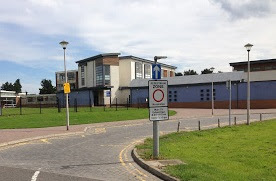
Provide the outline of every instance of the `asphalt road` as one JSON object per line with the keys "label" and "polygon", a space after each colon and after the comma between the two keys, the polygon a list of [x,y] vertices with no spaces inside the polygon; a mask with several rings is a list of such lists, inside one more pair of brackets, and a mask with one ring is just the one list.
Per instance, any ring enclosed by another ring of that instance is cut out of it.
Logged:
{"label": "asphalt road", "polygon": [[[0,149],[0,181],[29,181],[44,181],[49,180],[62,181],[75,180],[73,181],[104,180],[159,180],[159,179],[142,169],[134,163],[130,155],[130,152],[134,145],[143,139],[152,136],[152,123],[149,121],[129,121],[129,123],[123,123],[117,122],[88,127],[87,131],[83,135],[67,136],[50,139],[43,139]],[[198,129],[198,122],[200,119],[201,125],[201,129],[205,129],[217,127],[218,118],[220,118],[221,125],[228,125],[228,116],[216,116],[207,118],[188,118],[176,120],[172,120],[160,122],[160,134],[176,131],[179,121],[181,131],[188,130],[193,130]],[[245,123],[246,115],[236,115],[238,123]],[[264,114],[262,119],[276,117],[276,115]],[[252,119],[259,120],[259,115],[252,114]]]}

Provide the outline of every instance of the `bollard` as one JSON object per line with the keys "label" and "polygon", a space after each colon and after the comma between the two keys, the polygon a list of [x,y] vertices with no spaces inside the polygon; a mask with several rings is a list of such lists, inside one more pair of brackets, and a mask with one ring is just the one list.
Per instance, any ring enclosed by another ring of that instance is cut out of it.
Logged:
{"label": "bollard", "polygon": [[180,120],[178,123],[177,132],[179,132],[180,128]]}
{"label": "bollard", "polygon": [[234,117],[234,125],[238,124],[236,122],[236,117]]}
{"label": "bollard", "polygon": [[199,122],[198,120],[198,126],[199,132],[201,129],[200,120]]}
{"label": "bollard", "polygon": [[260,121],[262,121],[262,113],[260,113]]}
{"label": "bollard", "polygon": [[220,119],[218,117],[218,126],[220,129]]}

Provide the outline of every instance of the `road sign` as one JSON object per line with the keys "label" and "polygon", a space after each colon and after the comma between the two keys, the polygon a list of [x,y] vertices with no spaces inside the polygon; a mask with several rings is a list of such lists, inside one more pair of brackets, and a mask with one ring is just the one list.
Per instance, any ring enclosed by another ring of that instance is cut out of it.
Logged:
{"label": "road sign", "polygon": [[152,78],[155,79],[161,79],[161,65],[159,64],[152,64]]}
{"label": "road sign", "polygon": [[166,107],[168,106],[167,89],[168,85],[168,81],[166,80],[161,80],[157,81],[151,80],[149,82],[149,107]]}
{"label": "road sign", "polygon": [[70,84],[69,83],[65,83],[63,84],[64,88],[64,92],[65,94],[69,94],[70,92]]}
{"label": "road sign", "polygon": [[168,112],[168,107],[153,107],[155,108],[150,108],[150,120],[153,121],[167,120],[169,119]]}

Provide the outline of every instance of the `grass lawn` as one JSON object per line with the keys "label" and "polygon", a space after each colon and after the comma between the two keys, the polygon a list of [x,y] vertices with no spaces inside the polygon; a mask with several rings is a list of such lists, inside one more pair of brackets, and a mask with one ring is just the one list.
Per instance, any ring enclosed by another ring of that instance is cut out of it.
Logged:
{"label": "grass lawn", "polygon": [[[220,128],[202,131],[173,133],[173,134],[162,136],[160,139],[160,159],[179,159],[186,163],[178,166],[170,166],[164,169],[166,172],[182,180],[235,180],[259,180],[276,180],[276,119],[262,122],[253,123],[248,126],[244,125]],[[150,159],[152,155],[152,139],[147,139],[143,145],[137,145],[138,152],[144,159]]]}
{"label": "grass lawn", "polygon": [[[46,108],[42,109],[42,115],[39,108],[22,108],[22,115],[19,115],[20,111],[19,108],[7,108],[3,110],[3,116],[0,116],[0,129],[28,128],[39,128],[43,127],[64,126],[66,125],[66,118],[65,109],[62,109],[61,113],[58,113],[57,108]],[[78,112],[74,112],[73,108],[70,109],[70,125],[87,124],[92,123],[107,122],[127,120],[141,119],[145,119],[149,117],[148,109],[143,109],[131,108],[128,110],[125,108],[118,108],[118,111],[115,110],[115,108],[106,108],[105,112],[103,108],[92,108],[92,111],[90,111],[90,108],[82,108],[84,107],[78,109]],[[177,113],[174,111],[170,111],[169,114],[173,115]]]}

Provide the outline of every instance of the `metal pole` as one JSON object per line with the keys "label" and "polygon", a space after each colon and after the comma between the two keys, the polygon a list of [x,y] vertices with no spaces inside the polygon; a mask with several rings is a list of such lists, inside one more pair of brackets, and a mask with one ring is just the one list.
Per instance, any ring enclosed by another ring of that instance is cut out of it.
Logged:
{"label": "metal pole", "polygon": [[218,126],[220,129],[220,119],[218,117]]}
{"label": "metal pole", "polygon": [[40,102],[40,115],[42,113],[41,110],[41,99]]}
{"label": "metal pole", "polygon": [[229,80],[229,126],[231,126],[231,80]]}
{"label": "metal pole", "polygon": [[198,122],[198,126],[199,132],[201,129],[201,125],[199,120]]}
{"label": "metal pole", "polygon": [[116,99],[116,112],[117,110],[117,97]]}
{"label": "metal pole", "polygon": [[22,115],[22,98],[20,96],[20,115]]}
{"label": "metal pole", "polygon": [[159,155],[159,121],[153,121],[153,157],[154,159],[158,159]]}
{"label": "metal pole", "polygon": [[248,75],[247,73],[248,78],[247,83],[247,125],[251,124],[250,123],[250,66],[249,55],[249,51],[251,50],[247,50],[248,52],[248,69],[247,71]]}
{"label": "metal pole", "polygon": [[[66,95],[66,127],[68,131],[69,129],[69,107],[68,92]],[[65,58],[65,52],[66,48],[64,46],[63,50],[64,48],[64,62],[65,76],[65,81],[67,84],[68,81],[67,74]]]}
{"label": "metal pole", "polygon": [[214,95],[213,91],[214,87],[213,82],[212,80],[212,89],[211,94],[212,92],[212,98],[211,96],[212,100],[212,117],[214,114]]}

